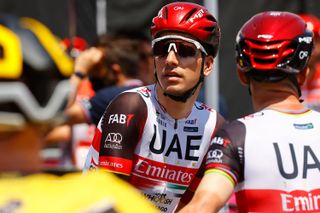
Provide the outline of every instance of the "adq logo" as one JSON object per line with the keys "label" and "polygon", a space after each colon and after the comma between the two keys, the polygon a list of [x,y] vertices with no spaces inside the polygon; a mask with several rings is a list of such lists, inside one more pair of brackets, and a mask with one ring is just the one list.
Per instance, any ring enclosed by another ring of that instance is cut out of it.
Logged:
{"label": "adq logo", "polygon": [[223,155],[223,153],[220,149],[216,149],[214,150],[210,150],[208,153],[208,157],[210,158],[221,159]]}
{"label": "adq logo", "polygon": [[119,133],[108,133],[107,137],[106,138],[105,142],[108,142],[120,144],[122,141],[122,135]]}

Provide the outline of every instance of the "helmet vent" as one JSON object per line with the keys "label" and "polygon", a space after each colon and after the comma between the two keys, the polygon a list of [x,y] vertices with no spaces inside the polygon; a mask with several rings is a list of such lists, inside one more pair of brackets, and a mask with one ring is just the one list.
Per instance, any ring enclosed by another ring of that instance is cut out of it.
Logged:
{"label": "helmet vent", "polygon": [[213,32],[215,29],[215,27],[213,26],[211,27],[205,27],[204,30],[209,32]]}
{"label": "helmet vent", "polygon": [[276,60],[274,59],[268,59],[254,58],[254,61],[258,64],[265,64],[265,65],[274,63]]}
{"label": "helmet vent", "polygon": [[251,51],[251,55],[252,54],[255,56],[253,60],[257,63],[260,64],[270,64],[275,62],[278,54],[279,54],[279,51],[274,49],[269,50],[265,50],[257,49],[253,48]]}
{"label": "helmet vent", "polygon": [[243,44],[243,51],[245,55],[247,55],[250,60],[253,67],[253,68],[262,69],[272,69],[276,67],[279,63],[283,62],[287,58],[292,56],[294,52],[294,48],[292,47],[288,41],[282,41],[264,42],[252,40],[246,40]]}
{"label": "helmet vent", "polygon": [[194,14],[195,14],[195,12],[199,9],[195,8],[191,10],[186,14],[185,19],[182,19],[180,23],[184,21],[189,20],[190,17]]}
{"label": "helmet vent", "polygon": [[165,7],[164,14],[163,15],[164,19],[168,19],[168,7]]}

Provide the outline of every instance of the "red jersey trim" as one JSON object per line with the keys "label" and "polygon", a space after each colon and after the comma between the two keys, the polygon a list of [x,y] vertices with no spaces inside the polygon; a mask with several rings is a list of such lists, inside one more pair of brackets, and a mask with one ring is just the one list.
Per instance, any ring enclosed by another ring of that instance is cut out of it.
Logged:
{"label": "red jersey trim", "polygon": [[311,191],[295,190],[290,192],[282,190],[270,190],[266,189],[262,190],[260,189],[254,190],[242,190],[236,193],[236,197],[238,206],[240,212],[320,212],[320,189],[316,189]]}
{"label": "red jersey trim", "polygon": [[99,152],[100,148],[100,143],[102,134],[100,130],[98,129],[100,128],[96,128],[95,131],[94,137],[92,141],[92,145],[94,149],[98,152]]}
{"label": "red jersey trim", "polygon": [[172,165],[152,160],[138,156],[136,156],[134,162],[135,167],[133,172],[137,175],[150,179],[154,179],[159,181],[163,181],[171,183],[176,184],[187,186],[189,185],[194,178],[198,170],[198,169]]}
{"label": "red jersey trim", "polygon": [[132,167],[132,161],[127,159],[117,157],[105,156],[100,156],[99,159],[99,167],[116,173],[121,173],[126,175],[130,175]]}

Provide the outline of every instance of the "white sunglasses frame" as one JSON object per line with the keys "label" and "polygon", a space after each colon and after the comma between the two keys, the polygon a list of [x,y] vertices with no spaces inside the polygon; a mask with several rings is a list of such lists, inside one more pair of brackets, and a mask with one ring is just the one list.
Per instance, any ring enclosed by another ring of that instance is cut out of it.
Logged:
{"label": "white sunglasses frame", "polygon": [[160,37],[152,40],[152,50],[154,46],[157,42],[168,39],[178,39],[191,43],[195,45],[197,49],[199,49],[207,56],[208,54],[204,47],[197,41],[193,39],[178,35],[167,35]]}

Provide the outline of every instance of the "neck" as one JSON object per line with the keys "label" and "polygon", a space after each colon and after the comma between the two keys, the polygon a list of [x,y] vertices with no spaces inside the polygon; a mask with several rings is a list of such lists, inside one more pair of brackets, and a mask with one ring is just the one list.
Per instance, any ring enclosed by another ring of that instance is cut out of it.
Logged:
{"label": "neck", "polygon": [[259,111],[266,108],[270,108],[281,111],[292,111],[301,110],[305,109],[304,105],[300,102],[296,94],[289,93],[276,91],[264,91],[263,94],[259,94],[259,92],[255,93],[257,94],[252,94],[252,96],[253,106],[255,111]]}
{"label": "neck", "polygon": [[200,90],[200,87],[198,87],[194,94],[185,102],[181,102],[175,101],[169,97],[164,95],[163,92],[163,91],[160,86],[156,85],[156,91],[158,99],[160,103],[165,109],[168,114],[173,118],[176,119],[180,119],[185,118],[188,116],[192,109]]}

